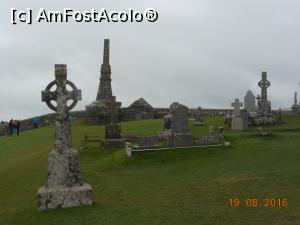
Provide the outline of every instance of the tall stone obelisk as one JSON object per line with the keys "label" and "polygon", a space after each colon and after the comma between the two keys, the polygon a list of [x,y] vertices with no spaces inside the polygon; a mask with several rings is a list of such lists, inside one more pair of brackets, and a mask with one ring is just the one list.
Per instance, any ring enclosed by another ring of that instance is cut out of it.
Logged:
{"label": "tall stone obelisk", "polygon": [[102,63],[100,72],[101,74],[99,86],[96,99],[97,101],[105,103],[106,102],[110,102],[113,96],[112,97],[111,78],[111,67],[109,63],[109,39],[105,39],[104,42],[103,61],[103,65]]}
{"label": "tall stone obelisk", "polygon": [[[115,115],[117,121],[119,116],[118,112],[121,106],[121,103],[116,101],[116,97],[112,95],[111,78],[110,54],[110,43],[109,39],[105,39],[104,42],[103,58],[103,62],[101,66],[100,75],[101,73],[100,80],[96,100],[89,105],[86,106],[86,114],[87,122],[91,124],[109,123],[111,119],[111,115]],[[111,105],[117,106],[113,109]],[[115,109],[115,112],[110,111]],[[115,102],[114,104],[111,102]]]}

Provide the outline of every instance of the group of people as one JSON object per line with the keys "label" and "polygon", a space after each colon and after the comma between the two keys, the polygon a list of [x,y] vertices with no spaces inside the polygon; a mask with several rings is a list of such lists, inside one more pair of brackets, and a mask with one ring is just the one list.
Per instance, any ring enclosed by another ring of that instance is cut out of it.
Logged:
{"label": "group of people", "polygon": [[19,135],[20,129],[20,122],[16,120],[11,119],[8,124],[8,135],[11,136],[15,135]]}

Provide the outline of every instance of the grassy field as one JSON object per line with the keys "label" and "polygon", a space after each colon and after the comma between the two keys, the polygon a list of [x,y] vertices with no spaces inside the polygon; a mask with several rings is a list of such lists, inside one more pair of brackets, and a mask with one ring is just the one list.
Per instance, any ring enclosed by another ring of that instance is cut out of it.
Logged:
{"label": "grassy field", "polygon": [[[124,150],[108,151],[101,150],[96,144],[91,144],[86,148],[80,150],[81,168],[85,181],[93,186],[93,205],[81,208],[63,209],[40,212],[37,208],[36,193],[39,187],[45,184],[47,168],[47,160],[48,154],[53,146],[54,134],[54,128],[50,126],[41,129],[24,132],[18,137],[0,137],[0,225],[90,225],[94,224],[109,225],[243,225],[281,225],[300,224],[300,119],[292,116],[283,117],[284,124],[264,128],[273,132],[273,137],[259,138],[252,136],[253,130],[249,130],[241,133],[233,133],[226,129],[226,139],[232,142],[231,147],[179,150],[169,150],[162,152],[138,154],[131,158],[126,157]],[[122,123],[122,130],[125,135],[147,135],[156,134],[161,126],[161,120],[146,120]],[[74,146],[79,149],[84,134],[103,136],[104,128],[97,126],[87,126],[80,122],[74,122],[72,129]],[[222,118],[214,117],[207,117],[205,127],[194,127],[191,120],[190,128],[194,136],[207,133],[209,124],[217,127],[224,124]],[[263,204],[267,198],[276,199],[288,199],[288,207],[267,207]],[[257,207],[248,207],[245,203],[246,199],[256,199],[260,199]],[[230,207],[229,198],[239,198],[242,204],[237,207]]]}

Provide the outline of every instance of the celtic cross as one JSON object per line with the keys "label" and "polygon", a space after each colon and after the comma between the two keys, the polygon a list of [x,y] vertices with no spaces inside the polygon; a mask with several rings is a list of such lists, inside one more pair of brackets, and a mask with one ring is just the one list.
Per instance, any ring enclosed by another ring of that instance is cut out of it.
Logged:
{"label": "celtic cross", "polygon": [[262,74],[262,79],[258,84],[258,85],[261,89],[261,97],[263,101],[266,100],[267,100],[267,89],[271,84],[267,79],[267,74],[268,73],[264,72]]}
{"label": "celtic cross", "polygon": [[[44,91],[42,91],[42,101],[46,103],[49,108],[56,112],[56,117],[55,126],[56,130],[55,137],[55,149],[61,152],[67,148],[71,148],[72,146],[71,130],[69,112],[71,110],[75,107],[78,101],[81,100],[81,90],[78,90],[72,82],[67,80],[67,68],[65,64],[55,64],[55,80],[49,83]],[[67,88],[67,85],[71,87],[72,90],[70,92]],[[73,101],[68,107],[68,101]],[[51,89],[56,86],[55,90],[51,90]],[[56,107],[52,102],[56,102]]]}

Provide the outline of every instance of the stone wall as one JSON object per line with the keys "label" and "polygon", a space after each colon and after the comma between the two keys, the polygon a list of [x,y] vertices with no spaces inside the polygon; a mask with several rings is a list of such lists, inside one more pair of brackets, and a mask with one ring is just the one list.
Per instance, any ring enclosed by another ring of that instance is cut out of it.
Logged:
{"label": "stone wall", "polygon": [[[40,127],[43,127],[54,122],[55,118],[55,113],[50,113],[52,114],[41,115],[43,116],[38,116],[40,119]],[[33,123],[34,117],[31,118],[23,120],[20,120],[20,131],[24,131],[33,129]],[[85,111],[74,111],[70,113],[72,119],[85,119]],[[8,134],[8,124],[1,124],[0,127],[0,136],[4,136]]]}

